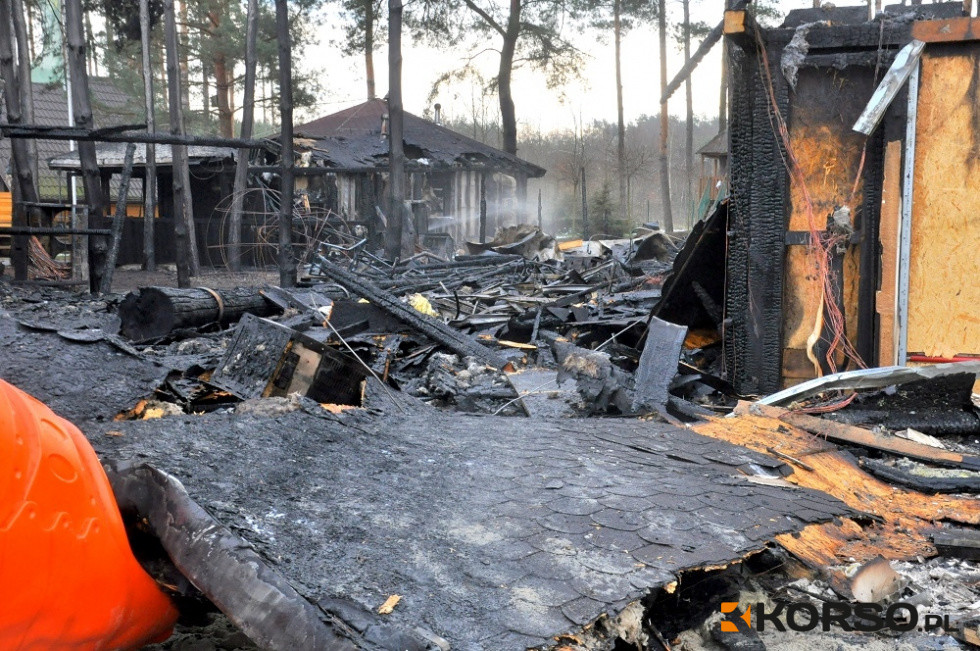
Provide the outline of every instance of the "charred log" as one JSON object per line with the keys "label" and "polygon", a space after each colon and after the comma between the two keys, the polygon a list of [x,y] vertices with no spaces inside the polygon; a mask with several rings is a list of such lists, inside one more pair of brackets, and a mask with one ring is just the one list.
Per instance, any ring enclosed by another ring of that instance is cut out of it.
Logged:
{"label": "charred log", "polygon": [[263,316],[275,315],[280,309],[262,296],[258,289],[213,290],[205,288],[195,288],[179,289],[163,287],[148,287],[128,294],[119,306],[122,334],[132,340],[139,342],[165,337],[175,329],[199,327],[210,324],[227,324],[237,320],[247,313]]}

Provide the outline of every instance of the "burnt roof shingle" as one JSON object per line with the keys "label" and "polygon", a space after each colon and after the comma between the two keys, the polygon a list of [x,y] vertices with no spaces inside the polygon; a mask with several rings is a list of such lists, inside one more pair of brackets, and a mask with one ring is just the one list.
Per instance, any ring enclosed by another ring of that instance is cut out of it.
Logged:
{"label": "burnt roof shingle", "polygon": [[[323,161],[326,166],[340,170],[359,171],[387,167],[388,147],[387,139],[381,136],[382,117],[388,114],[387,102],[382,99],[374,99],[336,113],[294,127],[294,134],[315,140],[313,156]],[[407,157],[417,165],[469,169],[481,169],[523,174],[533,178],[543,176],[546,170],[506,152],[409,113],[404,113],[404,138]]]}

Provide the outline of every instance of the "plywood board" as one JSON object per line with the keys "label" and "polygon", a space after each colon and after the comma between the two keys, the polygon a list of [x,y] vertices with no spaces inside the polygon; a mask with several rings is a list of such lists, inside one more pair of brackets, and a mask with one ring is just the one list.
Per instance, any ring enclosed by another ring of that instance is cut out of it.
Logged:
{"label": "plywood board", "polygon": [[899,140],[886,144],[879,230],[879,242],[881,253],[880,287],[876,295],[876,308],[879,318],[879,346],[878,365],[890,365],[898,363],[895,357],[897,348],[896,336],[897,282],[899,227],[901,210],[902,144]]}
{"label": "plywood board", "polygon": [[922,62],[918,107],[910,254],[909,313],[907,348],[909,354],[949,357],[959,354],[980,354],[980,255],[976,252],[980,238],[980,89],[980,42],[928,48]]}

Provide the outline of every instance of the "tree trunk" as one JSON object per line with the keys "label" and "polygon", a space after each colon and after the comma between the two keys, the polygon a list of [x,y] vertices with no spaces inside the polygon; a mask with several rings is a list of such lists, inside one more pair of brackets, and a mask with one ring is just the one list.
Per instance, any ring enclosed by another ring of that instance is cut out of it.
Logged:
{"label": "tree trunk", "polygon": [[35,61],[37,57],[34,29],[34,8],[31,3],[27,3],[25,7],[27,11],[27,24],[30,60]]}
{"label": "tree trunk", "polygon": [[[96,49],[93,47],[86,49],[86,57],[85,61],[89,76],[96,76],[97,72]],[[91,17],[89,12],[84,12],[84,27],[85,43],[95,43],[94,31],[91,22]],[[111,27],[107,27],[107,37],[111,38]]]}
{"label": "tree trunk", "polygon": [[200,288],[177,289],[164,287],[145,287],[128,294],[119,305],[118,314],[121,321],[121,333],[133,341],[140,342],[164,337],[176,328],[193,328],[215,323],[225,325],[240,318],[247,312],[261,317],[276,314],[282,310],[263,297],[258,289],[246,288],[227,290],[211,290]]}
{"label": "tree trunk", "polygon": [[363,0],[365,3],[365,17],[364,21],[365,31],[364,51],[365,63],[365,69],[367,89],[367,96],[368,100],[372,100],[376,98],[374,63],[373,61],[374,39],[374,30],[376,17],[374,11],[374,0]]}
{"label": "tree trunk", "polygon": [[297,271],[292,249],[292,228],[294,185],[293,110],[293,101],[291,71],[291,44],[288,17],[288,0],[276,0],[276,18],[280,87],[281,157],[281,203],[279,217],[279,246],[278,259],[280,275],[280,286],[285,287],[292,287],[296,285]]}
{"label": "tree trunk", "polygon": [[621,0],[614,0],[614,30],[615,52],[615,63],[617,102],[617,172],[619,184],[619,214],[621,219],[629,223],[630,215],[626,184],[627,180],[625,141],[625,128],[623,98],[623,89],[621,67],[621,38],[622,34],[621,21]]}
{"label": "tree trunk", "polygon": [[[10,0],[0,0],[0,76],[3,80],[5,89],[4,97],[7,111],[7,123],[17,124],[22,122],[22,110],[21,93],[18,76],[15,69],[13,48],[14,40],[10,30],[11,22],[11,7]],[[38,202],[38,197],[31,166],[27,139],[11,139],[14,178],[13,187],[18,202],[13,205],[12,226],[23,227],[28,225],[27,213],[22,202]],[[13,236],[12,241],[11,259],[14,264],[15,280],[24,281],[28,280],[28,238],[24,236]]]}
{"label": "tree trunk", "polygon": [[[245,76],[244,83],[243,111],[240,138],[251,138],[254,119],[254,103],[257,61],[256,47],[258,16],[258,0],[248,0],[246,27]],[[247,171],[249,160],[249,150],[245,148],[239,150],[236,166],[231,209],[229,215],[229,266],[232,271],[241,271],[241,235],[244,194],[247,187]]]}
{"label": "tree trunk", "polygon": [[[172,145],[172,162],[174,226],[176,243],[176,258],[178,287],[190,287],[190,278],[198,273],[196,261],[196,244],[190,188],[187,148],[183,145]],[[177,35],[174,0],[164,0],[165,21],[166,63],[169,92],[170,125],[172,135],[184,136],[183,110],[177,47]]]}
{"label": "tree trunk", "polygon": [[[66,11],[66,30],[69,65],[71,81],[71,99],[76,127],[93,130],[94,124],[90,100],[86,67],[86,53],[80,0],[67,0],[65,7]],[[89,227],[102,228],[105,203],[96,155],[95,143],[91,141],[78,141],[78,147],[86,198],[89,209]],[[99,287],[107,244],[103,237],[89,236],[90,289],[96,292]]]}
{"label": "tree trunk", "polygon": [[508,22],[504,32],[498,74],[498,92],[501,115],[503,150],[513,155],[517,155],[517,134],[515,105],[513,100],[511,83],[516,45],[520,34],[521,24],[521,0],[510,0]]}
{"label": "tree trunk", "polygon": [[[22,0],[13,0],[12,9],[13,25],[17,44],[19,76],[22,108],[22,118],[26,124],[35,124],[33,93],[33,85],[31,81],[31,66],[30,41],[26,24],[24,4]],[[39,182],[37,149],[36,140],[27,140],[31,170],[35,182]]]}
{"label": "tree trunk", "polygon": [[111,292],[112,281],[122,237],[122,232],[126,217],[126,209],[136,147],[136,143],[127,143],[123,169],[121,174],[119,195],[117,201],[115,213],[111,227],[112,233],[110,245],[106,260],[105,269],[100,283],[99,292],[106,295]]}
{"label": "tree trunk", "polygon": [[389,198],[387,226],[385,240],[386,254],[389,259],[394,260],[409,252],[405,251],[403,209],[405,191],[402,90],[401,85],[402,60],[401,45],[402,15],[403,11],[402,0],[389,0],[388,37],[389,81],[388,109],[389,119]]}
{"label": "tree trunk", "polygon": [[[144,269],[151,272],[156,270],[154,234],[155,230],[157,180],[156,175],[155,144],[146,144],[146,158],[143,190],[144,195],[143,251]],[[150,23],[149,0],[140,0],[142,72],[144,85],[144,99],[148,133],[156,133],[156,128],[152,66],[150,44]]]}
{"label": "tree trunk", "polygon": [[[202,58],[201,62],[202,110],[205,127],[210,132],[210,121],[212,108],[210,92],[211,88],[210,79],[212,75],[212,70],[207,61]],[[199,36],[202,40],[207,38],[207,34],[204,30],[200,30]]]}
{"label": "tree trunk", "polygon": [[[668,150],[669,120],[667,99],[663,97],[660,108],[660,142],[659,155],[663,218],[663,229],[670,234],[674,228],[671,208],[670,185],[670,176]],[[658,8],[658,23],[660,70],[660,83],[661,95],[664,96],[667,87],[667,36],[666,13],[666,0],[660,0]]]}
{"label": "tree trunk", "polygon": [[179,35],[179,41],[177,49],[179,56],[179,68],[180,76],[179,83],[181,91],[181,104],[185,114],[190,111],[189,96],[189,86],[190,82],[189,71],[188,32],[189,34],[188,19],[188,11],[187,0],[180,0],[179,11],[179,16],[180,20],[177,26]]}
{"label": "tree trunk", "polygon": [[[685,227],[690,229],[690,221],[696,199],[693,195],[694,174],[693,165],[694,160],[693,143],[693,100],[691,74],[687,76],[685,83],[686,112],[685,153],[686,199],[684,204],[685,214]],[[690,0],[683,0],[683,18],[684,22],[683,29],[685,65],[690,62],[691,50]]]}
{"label": "tree trunk", "polygon": [[231,84],[229,80],[229,71],[224,53],[214,55],[214,68],[216,83],[217,104],[219,120],[219,130],[222,137],[233,138],[233,117],[230,102]]}

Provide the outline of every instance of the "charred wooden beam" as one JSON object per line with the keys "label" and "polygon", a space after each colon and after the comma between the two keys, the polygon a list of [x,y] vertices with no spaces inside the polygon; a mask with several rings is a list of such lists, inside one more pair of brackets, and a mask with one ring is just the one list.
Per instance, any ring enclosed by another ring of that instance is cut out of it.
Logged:
{"label": "charred wooden beam", "polygon": [[[73,140],[84,142],[140,143],[157,144],[212,146],[235,148],[263,148],[268,145],[267,141],[242,138],[225,138],[214,136],[179,135],[160,133],[128,132],[128,130],[145,128],[147,125],[131,125],[124,127],[122,131],[118,128],[105,130],[41,125],[25,125],[6,123],[0,123],[0,134],[11,139]],[[277,166],[269,169],[278,171]]]}
{"label": "charred wooden beam", "polygon": [[502,356],[479,343],[471,337],[456,330],[436,319],[422,314],[401,302],[396,296],[378,287],[366,279],[357,276],[318,255],[318,261],[322,274],[351,292],[355,293],[371,302],[406,324],[457,354],[475,357],[498,369],[504,369],[508,363]]}
{"label": "charred wooden beam", "polygon": [[179,289],[164,287],[146,287],[127,295],[120,304],[118,313],[122,322],[121,331],[123,335],[137,342],[152,340],[166,336],[175,329],[199,327],[210,324],[226,324],[239,319],[247,313],[263,316],[275,314],[280,311],[276,305],[264,298],[258,289],[213,290],[206,288],[195,288]]}
{"label": "charred wooden beam", "polygon": [[976,531],[960,528],[939,530],[932,534],[932,539],[939,553],[944,556],[976,561],[980,560],[980,536]]}
{"label": "charred wooden beam", "polygon": [[252,640],[266,649],[314,649],[318,651],[353,651],[360,646],[342,636],[332,627],[324,624],[317,609],[295,590],[287,579],[255,552],[251,546],[218,522],[191,498],[177,479],[148,465],[114,464],[106,468],[108,478],[120,510],[143,519],[183,575],[216,605]]}
{"label": "charred wooden beam", "polygon": [[863,469],[882,480],[928,494],[937,493],[980,493],[980,476],[973,474],[966,476],[946,475],[940,472],[933,475],[922,474],[891,465],[879,460],[863,458],[860,462]]}
{"label": "charred wooden beam", "polygon": [[73,228],[41,227],[0,227],[0,234],[21,235],[109,235],[112,233],[111,229]]}
{"label": "charred wooden beam", "polygon": [[723,34],[746,51],[755,52],[758,39],[765,43],[765,38],[764,34],[750,13],[743,9],[731,9],[725,11],[723,20],[721,24]]}
{"label": "charred wooden beam", "polygon": [[745,0],[739,0],[731,12],[725,11],[725,18],[708,33],[688,61],[669,83],[660,99],[661,104],[667,102],[671,95],[681,86],[720,39],[725,31],[729,13],[746,13],[739,10],[746,5]]}
{"label": "charred wooden beam", "polygon": [[[190,183],[188,156],[185,145],[173,145],[172,150],[172,171],[174,234],[176,242],[176,259],[178,287],[190,287],[190,277],[197,274],[199,270]],[[176,21],[173,0],[164,0],[166,63],[171,134],[178,137],[184,136],[183,93],[187,90],[181,88],[181,81],[178,69],[178,47]]]}
{"label": "charred wooden beam", "polygon": [[[15,123],[21,121],[22,89],[14,64],[11,6],[10,1],[4,0],[0,2],[0,72],[5,88],[4,96],[8,118]],[[15,180],[12,186],[16,198],[23,202],[38,202],[36,179],[33,175],[33,169],[27,144],[22,142],[11,142],[11,150]],[[14,266],[15,278],[19,281],[26,281],[28,277],[28,239],[16,235],[12,241],[10,255]],[[12,218],[14,227],[28,227],[28,219],[23,205],[14,204]]]}
{"label": "charred wooden beam", "polygon": [[293,113],[292,74],[290,35],[288,20],[288,5],[286,0],[276,0],[276,27],[278,44],[280,124],[281,131],[280,140],[282,146],[280,182],[281,200],[278,222],[278,262],[280,277],[280,284],[284,287],[295,287],[297,279],[297,267],[292,247],[292,229],[294,186]]}
{"label": "charred wooden beam", "polygon": [[732,97],[729,137],[731,186],[728,224],[726,310],[730,323],[726,324],[725,351],[726,365],[731,375],[729,379],[741,394],[764,394],[780,390],[782,369],[782,318],[786,207],[789,201],[789,174],[782,162],[787,159],[783,144],[772,125],[772,112],[777,109],[784,116],[789,115],[789,87],[783,75],[774,73],[771,78],[776,106],[772,105],[763,69],[779,70],[779,53],[741,47],[729,39],[727,46],[730,65]]}
{"label": "charred wooden beam", "polygon": [[940,20],[916,21],[912,27],[912,36],[916,39],[928,43],[971,41],[980,40],[980,18],[972,18],[965,16],[951,19]]}
{"label": "charred wooden beam", "polygon": [[[65,7],[67,49],[70,77],[71,102],[74,114],[75,127],[84,130],[92,130],[94,126],[89,90],[86,62],[86,44],[82,21],[81,0],[68,0]],[[78,148],[86,203],[89,207],[86,223],[81,223],[81,227],[101,227],[105,208],[105,197],[102,186],[94,143],[79,141]],[[102,237],[88,237],[88,249],[90,272],[90,289],[94,291],[98,290],[103,259],[108,245]]]}
{"label": "charred wooden beam", "polygon": [[980,470],[980,457],[968,455],[936,448],[913,441],[886,434],[881,434],[859,427],[838,423],[803,413],[789,411],[781,408],[758,404],[740,403],[734,413],[749,413],[778,419],[790,425],[820,436],[832,441],[897,455],[941,466],[971,470]]}
{"label": "charred wooden beam", "polygon": [[126,149],[124,163],[116,209],[112,225],[112,237],[103,272],[99,289],[100,293],[109,293],[111,290],[113,275],[121,242],[124,222],[126,215],[126,207],[136,147],[135,143],[129,143]]}

